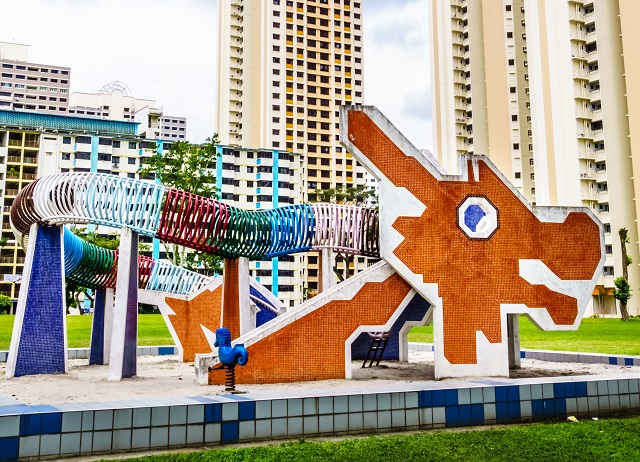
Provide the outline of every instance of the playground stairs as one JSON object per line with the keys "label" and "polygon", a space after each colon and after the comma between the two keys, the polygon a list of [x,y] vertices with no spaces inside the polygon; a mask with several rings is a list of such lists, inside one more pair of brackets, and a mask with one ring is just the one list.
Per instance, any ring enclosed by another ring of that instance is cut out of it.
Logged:
{"label": "playground stairs", "polygon": [[[390,333],[388,332],[368,332],[369,336],[371,336],[371,342],[363,363],[362,368],[371,367],[375,361],[377,367],[382,358],[388,342]],[[367,361],[369,361],[369,365],[367,366]]]}

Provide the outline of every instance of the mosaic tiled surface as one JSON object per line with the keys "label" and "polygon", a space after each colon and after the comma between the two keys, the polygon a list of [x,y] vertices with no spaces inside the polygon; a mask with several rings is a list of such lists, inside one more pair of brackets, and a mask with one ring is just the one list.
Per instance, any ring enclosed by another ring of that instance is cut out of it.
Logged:
{"label": "mosaic tiled surface", "polygon": [[129,452],[277,439],[410,430],[564,419],[570,415],[580,418],[605,416],[609,414],[636,413],[640,410],[640,378],[565,378],[527,379],[500,381],[421,382],[372,391],[344,390],[306,392],[306,394],[276,395],[235,395],[130,401],[30,406],[0,399],[0,461],[11,461],[20,459],[103,454],[114,452]]}
{"label": "mosaic tiled surface", "polygon": [[65,317],[64,304],[61,241],[60,227],[38,226],[35,245],[22,326],[15,368],[15,376],[45,373],[65,373],[65,348],[64,327]]}
{"label": "mosaic tiled surface", "polygon": [[258,306],[258,311],[256,315],[256,326],[260,326],[272,320],[277,316],[276,311],[279,307],[274,306],[272,301],[269,300],[264,296],[255,288],[252,285],[250,288],[250,293],[251,297],[257,298],[268,305],[273,307],[273,311],[267,308],[262,306]]}
{"label": "mosaic tiled surface", "polygon": [[230,330],[232,340],[240,337],[240,305],[239,282],[239,263],[238,259],[225,259],[224,263],[223,298],[222,306],[223,304],[222,326]]}
{"label": "mosaic tiled surface", "polygon": [[[394,274],[382,282],[367,282],[351,300],[334,300],[287,325],[277,332],[247,347],[249,354],[248,365],[235,368],[237,383],[274,383],[345,378],[345,362],[334,358],[342,358],[347,338],[361,325],[382,325],[386,323],[412,288],[398,274]],[[214,384],[222,384],[225,380],[223,370],[209,372],[209,383]]]}
{"label": "mosaic tiled surface", "polygon": [[138,314],[138,233],[131,231],[131,238],[134,245],[131,245],[131,252],[129,256],[129,274],[125,332],[122,377],[132,377],[136,375],[137,367],[136,356],[137,358],[137,338]]}
{"label": "mosaic tiled surface", "polygon": [[95,364],[100,365],[104,364],[104,337],[105,305],[106,289],[97,289],[95,295],[95,300],[93,312],[91,339],[91,345],[89,363],[91,365]]}
{"label": "mosaic tiled surface", "polygon": [[[404,187],[427,207],[421,217],[399,217],[392,226],[406,238],[393,252],[411,272],[422,276],[425,283],[437,283],[443,306],[444,330],[444,355],[453,364],[476,364],[476,331],[482,331],[491,343],[501,342],[500,304],[522,303],[530,307],[545,307],[556,324],[565,325],[574,323],[578,312],[576,299],[552,291],[545,286],[530,284],[519,276],[519,259],[539,259],[562,280],[591,280],[601,258],[600,231],[598,224],[585,213],[571,213],[563,223],[542,223],[484,161],[478,160],[478,181],[474,180],[472,164],[467,164],[469,181],[439,181],[415,158],[404,154],[382,130],[363,111],[350,111],[348,117],[349,140],[397,187]],[[471,196],[486,197],[496,209],[499,216],[499,227],[489,239],[471,239],[457,227],[457,207]]]}
{"label": "mosaic tiled surface", "polygon": [[184,350],[183,355],[183,361],[190,362],[194,360],[195,354],[211,352],[211,347],[205,336],[201,326],[205,327],[213,332],[220,327],[220,321],[222,302],[222,284],[212,291],[206,289],[191,300],[186,300],[170,297],[165,298],[167,305],[174,311],[175,315],[169,315],[169,319],[175,331]]}
{"label": "mosaic tiled surface", "polygon": [[[420,295],[416,294],[398,318],[391,328],[387,345],[382,356],[383,360],[399,360],[399,335],[400,331],[408,321],[419,321],[423,319],[430,307],[430,305]],[[365,358],[371,343],[371,336],[366,333],[362,333],[359,337],[355,339],[351,346],[352,352],[351,356],[353,360]]]}

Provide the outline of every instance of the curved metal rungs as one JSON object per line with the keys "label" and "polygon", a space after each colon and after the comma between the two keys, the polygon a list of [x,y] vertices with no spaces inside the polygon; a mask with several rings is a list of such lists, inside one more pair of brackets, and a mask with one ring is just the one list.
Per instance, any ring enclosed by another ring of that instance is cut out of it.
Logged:
{"label": "curved metal rungs", "polygon": [[[322,248],[332,248],[342,252],[372,256],[379,256],[378,233],[378,211],[373,209],[332,204],[294,205],[270,210],[246,211],[213,199],[147,182],[107,174],[89,173],[65,173],[43,177],[26,186],[15,199],[11,211],[11,223],[20,241],[32,224],[37,222],[46,224],[91,223],[119,228],[125,226],[143,235],[229,258],[246,257],[258,259]],[[107,258],[98,251],[95,258]]]}
{"label": "curved metal rungs", "polygon": [[[115,288],[118,262],[118,251],[103,248],[90,243],[75,234],[65,227],[64,232],[64,244],[65,274],[67,278],[81,286],[94,289],[103,288]],[[143,289],[167,292],[176,294],[187,295],[205,286],[211,282],[211,278],[171,264],[140,255],[138,259],[139,267],[139,287]]]}

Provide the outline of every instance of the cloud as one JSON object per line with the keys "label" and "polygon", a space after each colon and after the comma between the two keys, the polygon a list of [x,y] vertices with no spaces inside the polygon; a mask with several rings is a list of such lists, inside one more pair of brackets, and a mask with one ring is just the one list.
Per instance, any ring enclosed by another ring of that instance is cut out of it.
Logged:
{"label": "cloud", "polygon": [[[30,60],[37,63],[71,66],[71,91],[94,91],[113,80],[124,81],[136,97],[156,100],[168,115],[188,117],[187,135],[190,141],[200,142],[214,133],[216,108],[217,0],[60,0],[5,1],[1,3],[3,18],[21,18],[29,10],[29,21],[5,21],[0,31],[0,40],[31,44]],[[430,84],[427,21],[427,0],[361,0],[363,6],[365,86],[365,103],[378,106],[397,127],[420,148],[429,148],[431,144],[429,88]]]}
{"label": "cloud", "polygon": [[90,1],[70,0],[23,0],[3,5],[3,15],[16,18],[24,16],[24,11],[32,11],[28,21],[11,21],[0,30],[0,40],[30,44],[30,62],[71,66],[71,90],[92,92],[113,80],[123,81],[130,87],[135,98],[154,99],[170,115],[188,117],[187,136],[192,141],[202,141],[214,132],[215,125],[216,31],[216,2],[200,0],[181,0],[178,8],[172,0],[94,0]]}
{"label": "cloud", "polygon": [[424,121],[431,120],[432,116],[432,106],[431,89],[427,87],[424,87],[418,91],[407,93],[404,98],[403,112],[408,115]]}
{"label": "cloud", "polygon": [[375,1],[371,4],[365,4],[363,20],[369,31],[369,40],[378,44],[404,46],[415,46],[425,42],[427,38],[425,33],[426,29],[426,0],[406,0],[402,1],[384,2]]}
{"label": "cloud", "polygon": [[430,149],[432,145],[431,124],[429,37],[427,27],[427,9],[426,0],[418,1],[388,2],[384,8],[372,9],[365,4],[364,19],[365,104],[377,106],[393,124],[411,141],[418,147]]}

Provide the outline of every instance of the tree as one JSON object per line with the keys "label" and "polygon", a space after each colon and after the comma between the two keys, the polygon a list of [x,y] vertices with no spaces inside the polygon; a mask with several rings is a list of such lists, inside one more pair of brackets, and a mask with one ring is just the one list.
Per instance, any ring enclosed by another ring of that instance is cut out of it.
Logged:
{"label": "tree", "polygon": [[631,298],[632,294],[628,280],[628,266],[632,263],[632,259],[627,255],[626,244],[629,243],[628,230],[625,228],[621,228],[618,232],[621,244],[622,270],[624,274],[614,280],[615,289],[614,292],[614,296],[620,303],[621,321],[629,321],[629,314],[627,308],[627,301]]}
{"label": "tree", "polygon": [[[362,207],[371,205],[377,207],[378,201],[377,192],[369,188],[365,185],[360,185],[352,187],[348,187],[343,185],[335,188],[321,189],[314,190],[310,199],[315,202],[320,203],[327,203],[360,206]],[[333,270],[341,283],[349,277],[349,267],[354,258],[353,255],[336,252],[334,261]],[[344,262],[343,268],[339,268],[340,262]]]}
{"label": "tree", "polygon": [[10,297],[6,295],[0,294],[0,314],[6,313],[4,312],[6,311],[8,313],[11,306],[11,299]]}
{"label": "tree", "polygon": [[[210,198],[216,198],[219,191],[216,185],[216,178],[213,172],[217,156],[216,146],[218,142],[216,134],[213,138],[208,138],[204,144],[192,144],[186,141],[173,142],[167,152],[163,153],[156,152],[155,147],[149,147],[155,154],[146,160],[145,166],[140,170],[140,177],[154,176],[163,185]],[[191,252],[185,247],[174,244],[164,244],[168,257],[174,265],[190,269],[201,273],[212,272],[222,273],[221,259],[217,256],[207,255],[202,252]]]}
{"label": "tree", "polygon": [[314,190],[312,194],[313,198],[309,198],[314,202],[325,203],[332,203],[358,206],[377,205],[377,196],[376,191],[369,188],[365,185],[359,185],[354,187],[340,186],[335,188],[321,189]]}
{"label": "tree", "polygon": [[[70,230],[78,236],[89,243],[106,249],[115,250],[119,249],[120,237],[117,232],[113,232],[108,235],[103,235],[93,232],[88,232],[86,228],[71,227]],[[66,313],[69,314],[69,309],[78,307],[80,315],[84,314],[81,307],[80,296],[81,294],[93,303],[94,299],[93,292],[91,289],[81,286],[67,278],[65,287],[66,297]],[[150,246],[146,245],[147,251]],[[141,244],[143,249],[145,244]]]}

